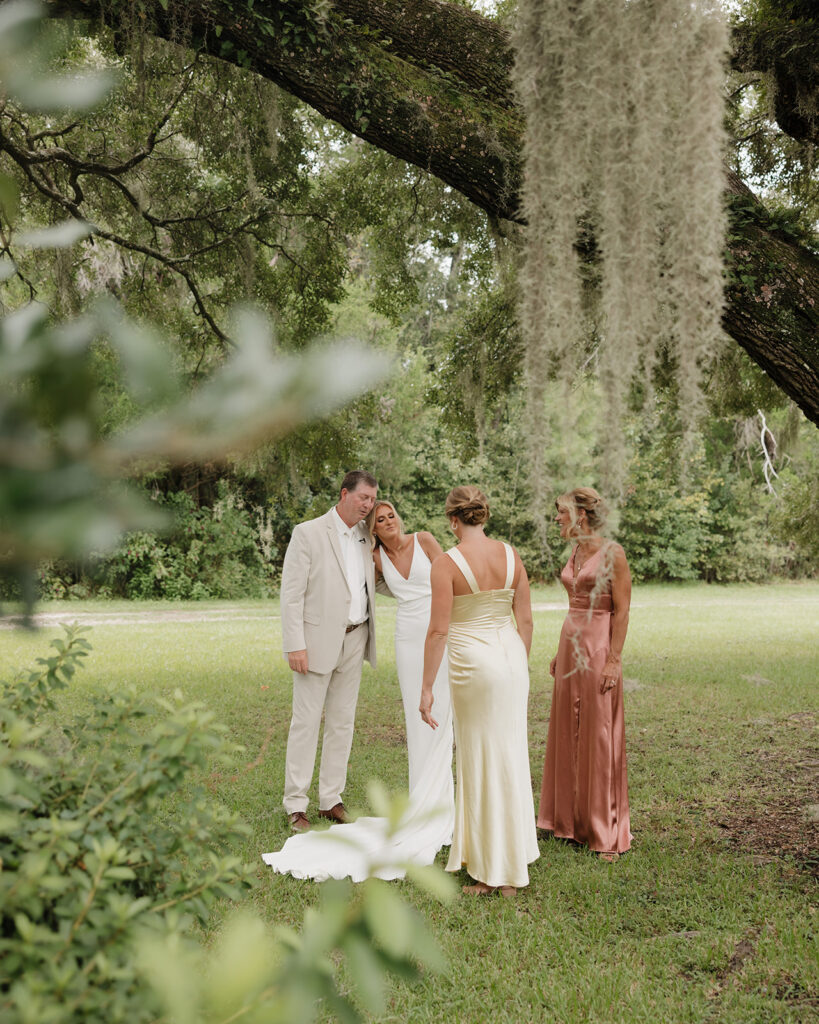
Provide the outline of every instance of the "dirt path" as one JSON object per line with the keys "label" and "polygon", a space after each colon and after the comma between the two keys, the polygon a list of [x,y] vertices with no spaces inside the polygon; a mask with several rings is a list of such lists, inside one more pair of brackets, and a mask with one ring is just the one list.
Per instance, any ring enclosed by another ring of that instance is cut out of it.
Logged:
{"label": "dirt path", "polygon": [[[38,629],[47,629],[73,623],[85,626],[124,626],[161,623],[201,623],[260,620],[276,620],[280,615],[263,609],[251,610],[227,606],[183,610],[171,606],[167,610],[154,608],[142,610],[92,611],[77,611],[40,612],[32,616],[30,625]],[[21,615],[0,616],[0,630],[9,630],[22,627],[25,621]],[[533,612],[566,610],[566,602],[539,602],[531,604]],[[639,603],[633,603],[631,607],[640,607]]]}
{"label": "dirt path", "polygon": [[[232,621],[244,621],[260,619],[279,619],[278,615],[261,609],[255,612],[244,609],[233,609],[227,607],[187,610],[171,608],[164,610],[153,609],[141,611],[91,612],[76,611],[37,613],[31,619],[32,627],[46,629],[74,623],[85,626],[115,626],[162,623],[202,623]],[[23,625],[23,617],[18,615],[0,618],[0,629],[14,629]]]}

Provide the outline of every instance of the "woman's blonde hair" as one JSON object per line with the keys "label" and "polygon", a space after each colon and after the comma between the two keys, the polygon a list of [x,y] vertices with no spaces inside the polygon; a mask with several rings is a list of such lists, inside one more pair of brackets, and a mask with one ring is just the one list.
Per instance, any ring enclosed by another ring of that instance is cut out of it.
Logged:
{"label": "woman's blonde hair", "polygon": [[394,505],[390,501],[383,499],[378,499],[366,519],[366,525],[370,535],[371,543],[373,548],[380,546],[381,542],[375,533],[375,521],[378,509],[381,507],[388,507],[394,514],[398,524],[400,532],[404,534],[404,524]]}
{"label": "woman's blonde hair", "polygon": [[488,499],[478,487],[466,485],[453,488],[446,498],[445,511],[448,517],[454,516],[466,525],[481,525],[488,521],[490,514]]}
{"label": "woman's blonde hair", "polygon": [[592,487],[580,487],[561,495],[555,500],[555,506],[559,511],[562,507],[569,511],[571,523],[571,532],[575,532],[579,512],[583,510],[586,514],[586,519],[589,529],[595,532],[602,530],[607,520],[608,509],[599,493]]}

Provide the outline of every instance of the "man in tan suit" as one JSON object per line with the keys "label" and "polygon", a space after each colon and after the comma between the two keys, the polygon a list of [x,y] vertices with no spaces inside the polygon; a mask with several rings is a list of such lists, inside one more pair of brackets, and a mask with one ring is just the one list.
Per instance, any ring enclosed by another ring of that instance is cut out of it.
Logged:
{"label": "man in tan suit", "polygon": [[347,821],[342,798],[352,740],[356,706],[364,658],[375,667],[375,583],[369,536],[363,522],[375,503],[378,482],[368,473],[354,470],[343,477],[338,504],[322,517],[296,525],[284,559],[281,589],[281,614],[284,650],[293,673],[293,709],[286,754],[284,806],[294,831],[308,831],[307,795],[313,776],[322,712],[325,720],[319,776],[319,815],[334,821]]}

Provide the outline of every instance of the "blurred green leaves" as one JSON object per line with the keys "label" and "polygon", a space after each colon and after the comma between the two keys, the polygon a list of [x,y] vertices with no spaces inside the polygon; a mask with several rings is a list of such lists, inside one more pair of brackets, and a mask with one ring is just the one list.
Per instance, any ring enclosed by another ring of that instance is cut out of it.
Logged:
{"label": "blurred green leaves", "polygon": [[80,75],[55,73],[50,69],[58,50],[44,29],[43,6],[30,0],[8,0],[0,6],[0,77],[5,93],[26,110],[46,112],[87,110],[106,98],[114,84],[114,77],[109,71],[95,71]]}
{"label": "blurred green leaves", "polygon": [[[313,419],[327,415],[379,381],[388,370],[386,359],[354,343],[320,343],[298,356],[278,354],[269,323],[257,310],[243,309],[235,313],[229,352],[200,387],[190,390],[177,378],[168,345],[149,329],[126,318],[112,301],[98,303],[72,322],[56,323],[44,305],[33,302],[4,317],[0,326],[0,564],[19,578],[30,607],[35,564],[43,557],[80,557],[90,551],[110,551],[124,531],[161,528],[164,518],[157,506],[123,481],[129,472],[194,460],[219,459],[276,438]],[[41,27],[41,7],[26,0],[15,0],[0,7],[0,75],[9,95],[26,109],[84,109],[98,102],[111,87],[111,76],[55,76],[50,69],[55,53]],[[100,393],[94,367],[94,353],[99,345],[108,345],[119,359],[124,393],[144,415],[116,437],[104,437]],[[93,238],[94,226],[78,219],[21,233],[16,241],[25,247],[65,249],[83,239]],[[18,198],[14,181],[0,177],[0,205],[7,221],[16,215]],[[0,276],[10,276],[15,269],[8,259],[0,267]]]}
{"label": "blurred green leaves", "polygon": [[143,502],[103,475],[96,456],[99,439],[99,415],[90,355],[97,327],[89,317],[68,325],[52,325],[46,308],[34,302],[0,321],[0,561],[19,567],[31,566],[48,553],[74,555],[98,547],[105,549],[115,543],[121,531],[150,520],[157,526],[160,518]]}
{"label": "blurred green leaves", "polygon": [[[336,1020],[359,1024],[362,1010],[377,1017],[385,1012],[387,987],[391,974],[411,980],[421,978],[421,965],[430,970],[443,969],[443,958],[416,911],[406,905],[387,883],[369,879],[354,891],[349,883],[331,882],[323,885],[320,909],[307,911],[302,933],[280,927],[273,938],[256,917],[237,912],[223,929],[215,946],[207,952],[180,944],[174,935],[161,940],[147,934],[139,943],[138,967],[159,996],[166,1014],[176,1024],[208,1024],[237,1019],[268,1024],[310,1024],[320,1014],[320,999]],[[353,993],[342,992],[336,979],[336,962],[343,956]]]}
{"label": "blurred green leaves", "polygon": [[58,248],[66,248],[90,236],[93,232],[93,226],[81,220],[70,219],[51,227],[34,230],[20,234],[17,239],[17,243],[22,246],[39,249]]}
{"label": "blurred green leaves", "polygon": [[[223,457],[284,433],[341,405],[385,374],[386,361],[356,345],[320,345],[300,356],[278,356],[267,321],[257,312],[242,310],[235,322],[236,344],[219,369],[199,388],[186,391],[176,377],[167,348],[155,334],[127,320],[114,304],[101,304],[81,318],[66,324],[53,323],[45,307],[33,302],[0,322],[0,561],[29,571],[42,556],[73,556],[110,549],[124,530],[156,529],[163,521],[159,508],[120,480],[130,467]],[[116,437],[102,437],[102,412],[94,374],[94,347],[104,340],[120,358],[124,388],[138,407],[160,404],[160,411],[150,412]]]}
{"label": "blurred green leaves", "polygon": [[[385,375],[388,365],[386,358],[352,342],[315,346],[299,356],[277,355],[268,321],[256,311],[244,308],[236,314],[233,334],[238,344],[215,375],[192,394],[183,397],[169,410],[146,418],[111,442],[109,453],[115,463],[156,458],[179,461],[220,457],[282,435],[312,419],[319,418],[371,387]],[[170,374],[170,367],[161,368],[162,350],[144,334],[138,346],[131,348],[115,321],[118,348],[128,357],[131,381],[161,391]]]}

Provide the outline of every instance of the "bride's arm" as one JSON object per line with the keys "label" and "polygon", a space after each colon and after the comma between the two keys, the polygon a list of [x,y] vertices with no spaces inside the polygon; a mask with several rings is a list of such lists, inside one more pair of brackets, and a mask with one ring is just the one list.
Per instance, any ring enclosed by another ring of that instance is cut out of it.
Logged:
{"label": "bride's arm", "polygon": [[375,566],[375,585],[376,593],[392,598],[394,596],[388,586],[382,572],[381,552],[377,547],[373,551],[373,559]]}
{"label": "bride's arm", "polygon": [[453,595],[451,559],[440,557],[433,563],[430,576],[431,590],[431,602],[430,621],[425,641],[421,698],[419,708],[423,720],[434,729],[439,725],[431,715],[433,700],[433,685],[442,660],[447,639],[452,606]]}
{"label": "bride's arm", "polygon": [[516,569],[514,583],[513,611],[518,632],[524,644],[528,658],[531,648],[533,632],[533,620],[528,576],[519,556],[515,550]]}

